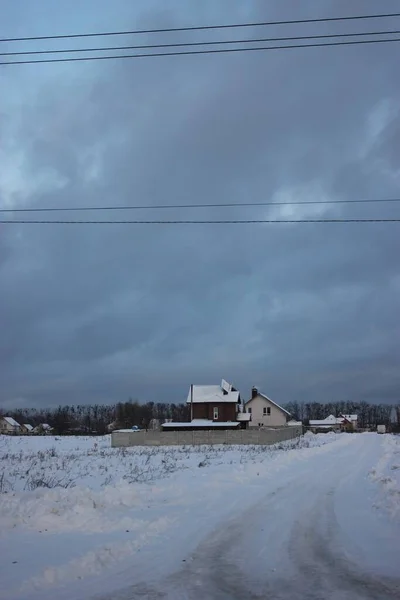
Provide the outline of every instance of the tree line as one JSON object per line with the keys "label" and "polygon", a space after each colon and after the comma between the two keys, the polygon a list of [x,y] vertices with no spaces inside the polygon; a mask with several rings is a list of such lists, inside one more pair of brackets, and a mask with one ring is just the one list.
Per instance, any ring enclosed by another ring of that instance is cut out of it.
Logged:
{"label": "tree line", "polygon": [[[110,424],[117,428],[129,428],[135,425],[144,428],[151,427],[156,419],[160,424],[168,420],[185,422],[190,420],[190,407],[185,404],[147,402],[143,404],[136,400],[131,399],[127,402],[120,402],[114,405],[68,405],[55,408],[34,409],[19,409],[7,412],[1,411],[0,416],[12,416],[18,423],[29,423],[34,426],[47,422],[59,434],[103,434],[107,432]],[[365,428],[370,427],[374,428],[379,424],[391,425],[400,424],[400,405],[395,406],[384,404],[370,404],[366,402],[339,402],[323,403],[315,402],[311,403],[293,402],[287,404],[283,407],[291,413],[293,419],[300,420],[307,426],[310,419],[323,419],[331,414],[338,416],[342,414],[358,414],[358,427]]]}
{"label": "tree line", "polygon": [[117,428],[127,428],[136,425],[142,428],[148,428],[151,424],[152,420],[157,419],[161,424],[168,419],[176,421],[190,421],[190,410],[185,404],[163,403],[148,402],[143,404],[131,399],[127,402],[121,402],[114,405],[102,405],[98,404],[88,405],[67,405],[54,408],[45,408],[41,409],[33,408],[10,411],[0,411],[0,416],[12,416],[19,424],[28,423],[34,426],[47,422],[57,434],[103,434],[107,432],[110,424]]}

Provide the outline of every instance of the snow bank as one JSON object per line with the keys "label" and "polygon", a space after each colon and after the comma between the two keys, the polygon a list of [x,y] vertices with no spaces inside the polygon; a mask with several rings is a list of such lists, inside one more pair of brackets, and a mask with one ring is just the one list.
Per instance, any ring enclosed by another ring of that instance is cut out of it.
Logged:
{"label": "snow bank", "polygon": [[383,437],[383,453],[375,467],[369,473],[370,479],[378,485],[378,497],[374,505],[378,509],[384,509],[394,519],[400,521],[400,436],[386,434]]}

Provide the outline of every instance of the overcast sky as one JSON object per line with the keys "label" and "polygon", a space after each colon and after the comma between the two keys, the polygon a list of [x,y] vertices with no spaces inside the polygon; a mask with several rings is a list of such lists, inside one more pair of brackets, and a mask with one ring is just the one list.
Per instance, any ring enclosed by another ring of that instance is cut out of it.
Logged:
{"label": "overcast sky", "polygon": [[[126,400],[184,402],[190,383],[216,384],[222,377],[234,383],[247,398],[254,383],[277,402],[351,400],[398,402],[400,378],[399,276],[400,224],[155,225],[0,225],[0,407],[5,409]],[[65,206],[327,200],[400,197],[400,174],[400,43],[379,45],[119,61],[2,67],[0,71],[0,204],[1,208]],[[73,0],[58,2],[51,0],[0,0],[1,37],[140,28],[151,28],[369,13],[398,11],[398,0],[264,1],[204,0],[200,2]],[[326,206],[174,210],[84,214],[67,213],[65,217],[129,218],[233,218],[400,217],[400,205],[347,205]],[[385,21],[257,29],[222,34],[239,37],[293,35],[347,31],[399,29],[400,18]],[[222,38],[219,32],[158,35],[157,42]],[[58,48],[116,44],[114,39],[58,41]],[[3,51],[56,47],[53,42],[2,44]],[[117,45],[131,43],[132,38],[117,38]],[[139,43],[153,43],[155,38],[142,36]]]}

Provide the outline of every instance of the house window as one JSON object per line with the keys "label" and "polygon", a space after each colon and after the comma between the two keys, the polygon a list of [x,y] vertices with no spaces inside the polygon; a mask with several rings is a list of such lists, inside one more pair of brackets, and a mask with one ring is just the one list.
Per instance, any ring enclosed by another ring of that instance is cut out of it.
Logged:
{"label": "house window", "polygon": [[249,414],[252,414],[252,408],[250,407],[247,409]]}
{"label": "house window", "polygon": [[218,407],[214,407],[213,410],[213,419],[216,420],[217,420],[219,415],[219,411]]}
{"label": "house window", "polygon": [[270,415],[271,413],[271,407],[263,407],[263,415]]}
{"label": "house window", "polygon": [[263,407],[263,415],[266,415],[266,407]]}

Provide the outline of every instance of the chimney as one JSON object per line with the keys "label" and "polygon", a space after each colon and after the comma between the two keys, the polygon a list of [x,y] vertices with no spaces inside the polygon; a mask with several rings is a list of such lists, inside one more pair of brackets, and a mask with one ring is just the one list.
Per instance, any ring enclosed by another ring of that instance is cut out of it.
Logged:
{"label": "chimney", "polygon": [[252,399],[256,397],[258,393],[258,389],[254,386],[253,385],[251,393],[251,397]]}

